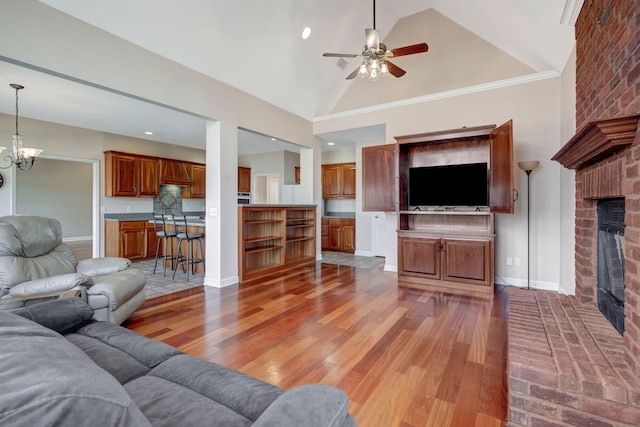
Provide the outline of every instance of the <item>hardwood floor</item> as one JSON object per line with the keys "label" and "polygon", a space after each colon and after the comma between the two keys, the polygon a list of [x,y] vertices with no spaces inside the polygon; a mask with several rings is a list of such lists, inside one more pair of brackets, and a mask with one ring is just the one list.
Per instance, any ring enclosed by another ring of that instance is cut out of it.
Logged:
{"label": "hardwood floor", "polygon": [[192,355],[233,368],[285,388],[312,382],[334,385],[343,389],[350,397],[350,410],[360,426],[456,426],[503,426],[506,413],[506,292],[497,291],[494,295],[468,294],[441,289],[417,290],[398,287],[395,273],[319,263],[287,275],[220,289],[207,288],[204,293],[137,311],[124,326],[175,346]]}

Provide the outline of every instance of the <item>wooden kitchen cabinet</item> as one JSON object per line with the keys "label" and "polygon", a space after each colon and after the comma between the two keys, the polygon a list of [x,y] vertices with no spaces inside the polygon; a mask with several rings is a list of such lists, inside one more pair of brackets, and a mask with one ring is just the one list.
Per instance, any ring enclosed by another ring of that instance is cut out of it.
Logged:
{"label": "wooden kitchen cabinet", "polygon": [[238,192],[247,193],[251,193],[251,168],[243,167],[238,167]]}
{"label": "wooden kitchen cabinet", "polygon": [[[156,251],[159,238],[156,234],[154,224],[146,221],[145,226],[145,230],[146,234],[145,238],[146,244],[146,258],[151,258],[156,256]],[[163,244],[159,249],[159,255],[161,255],[163,251]]]}
{"label": "wooden kitchen cabinet", "polygon": [[105,221],[105,256],[122,257],[127,258],[132,260],[146,258],[147,256],[147,221],[139,220],[134,221]]}
{"label": "wooden kitchen cabinet", "polygon": [[327,239],[327,244],[325,247],[323,239],[323,248],[330,250],[355,253],[355,219],[347,218],[328,218]]}
{"label": "wooden kitchen cabinet", "polygon": [[182,194],[184,198],[206,198],[206,165],[194,163],[190,165],[191,169],[191,173],[192,181],[189,187],[184,187]]}
{"label": "wooden kitchen cabinet", "polygon": [[329,219],[327,218],[322,218],[321,223],[321,248],[324,249],[329,249]]}
{"label": "wooden kitchen cabinet", "polygon": [[111,151],[105,152],[105,195],[108,197],[120,196],[118,197],[157,197],[159,193],[159,180],[160,160],[157,158],[117,152]]}
{"label": "wooden kitchen cabinet", "polygon": [[322,177],[323,199],[334,199],[355,198],[356,176],[356,168],[355,163],[342,163],[340,164],[330,164],[322,165]]}

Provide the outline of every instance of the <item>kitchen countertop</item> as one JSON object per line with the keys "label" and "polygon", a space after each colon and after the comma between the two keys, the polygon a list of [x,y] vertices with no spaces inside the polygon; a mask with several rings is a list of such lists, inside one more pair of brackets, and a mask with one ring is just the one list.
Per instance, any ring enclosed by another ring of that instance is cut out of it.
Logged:
{"label": "kitchen countertop", "polygon": [[[104,214],[104,221],[154,221],[153,213],[115,213],[111,214]],[[187,216],[188,225],[204,225],[204,218],[204,212],[197,211],[195,212],[184,212],[183,215]]]}
{"label": "kitchen countertop", "polygon": [[327,218],[329,219],[334,218],[332,219],[340,218],[350,219],[349,218],[355,219],[355,212],[326,212],[322,217],[323,219]]}

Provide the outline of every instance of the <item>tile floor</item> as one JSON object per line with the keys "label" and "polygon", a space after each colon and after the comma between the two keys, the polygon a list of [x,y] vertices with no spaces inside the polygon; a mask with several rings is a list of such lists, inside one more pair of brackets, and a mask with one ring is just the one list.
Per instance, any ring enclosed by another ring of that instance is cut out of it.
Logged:
{"label": "tile floor", "polygon": [[[175,281],[171,279],[172,272],[167,271],[167,276],[164,278],[160,264],[153,275],[154,259],[150,259],[132,263],[132,267],[141,268],[147,275],[147,280],[145,291],[147,299],[202,285],[204,281],[204,276],[200,275],[190,275],[190,280],[186,283],[186,275],[180,269],[176,274]],[[385,257],[372,257],[358,256],[348,253],[341,252],[323,251],[322,254],[323,258],[320,262],[343,265],[347,265],[366,269],[383,270],[385,261]]]}

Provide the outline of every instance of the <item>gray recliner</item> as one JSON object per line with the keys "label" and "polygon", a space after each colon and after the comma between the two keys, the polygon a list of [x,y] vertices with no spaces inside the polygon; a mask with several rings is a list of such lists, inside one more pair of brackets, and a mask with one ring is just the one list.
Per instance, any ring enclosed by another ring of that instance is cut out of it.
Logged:
{"label": "gray recliner", "polygon": [[79,290],[82,296],[94,310],[94,319],[120,324],[144,303],[146,276],[141,270],[129,267],[131,263],[128,259],[114,257],[90,259],[78,263],[75,254],[72,249],[62,242],[62,230],[58,220],[34,215],[13,215],[0,218],[0,298],[20,297],[71,290]]}

